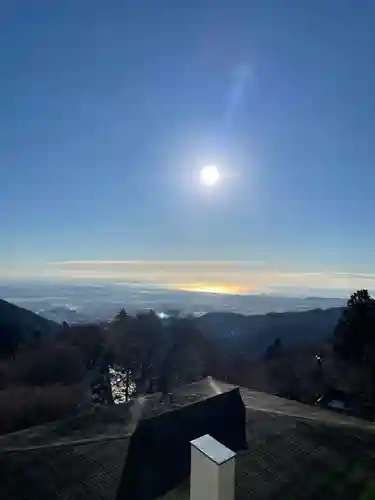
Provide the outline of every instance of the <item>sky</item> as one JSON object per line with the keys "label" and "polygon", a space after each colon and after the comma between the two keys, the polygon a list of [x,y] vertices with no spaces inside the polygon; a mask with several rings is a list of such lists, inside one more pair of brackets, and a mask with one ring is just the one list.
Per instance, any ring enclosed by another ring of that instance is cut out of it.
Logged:
{"label": "sky", "polygon": [[[302,2],[298,0],[191,0],[187,2],[171,0],[63,0],[17,0],[0,6],[0,188],[0,278],[42,278],[65,279],[100,278],[155,282],[178,288],[246,292],[293,288],[349,289],[363,287],[375,289],[374,171],[375,129],[375,5],[374,1],[320,0]],[[207,164],[218,165],[220,181],[210,188],[199,183],[199,170]]]}

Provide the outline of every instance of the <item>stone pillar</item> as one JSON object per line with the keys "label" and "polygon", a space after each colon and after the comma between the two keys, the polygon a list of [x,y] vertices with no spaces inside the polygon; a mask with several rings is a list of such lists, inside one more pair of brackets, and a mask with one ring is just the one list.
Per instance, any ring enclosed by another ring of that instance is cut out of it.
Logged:
{"label": "stone pillar", "polygon": [[235,453],[207,434],[201,437],[191,441],[191,463],[190,486],[190,500],[234,500],[235,474]]}

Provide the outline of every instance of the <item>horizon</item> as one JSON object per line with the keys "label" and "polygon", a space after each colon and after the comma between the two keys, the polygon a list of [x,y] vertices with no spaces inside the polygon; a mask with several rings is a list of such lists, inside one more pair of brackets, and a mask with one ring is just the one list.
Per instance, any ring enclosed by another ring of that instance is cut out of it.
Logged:
{"label": "horizon", "polygon": [[[4,287],[17,290],[17,287],[21,286],[31,290],[36,286],[39,291],[46,287],[51,287],[55,288],[66,287],[73,289],[76,287],[92,287],[96,288],[115,287],[119,289],[122,287],[142,293],[147,293],[190,294],[198,297],[211,296],[217,296],[238,298],[255,297],[297,299],[307,300],[312,299],[317,299],[330,300],[334,299],[341,300],[347,300],[356,289],[349,288],[345,289],[304,288],[286,287],[276,287],[265,290],[259,290],[239,292],[219,287],[215,288],[195,288],[188,287],[184,288],[173,286],[163,283],[155,283],[144,281],[136,281],[102,278],[87,278],[73,279],[69,277],[61,278],[57,279],[52,277],[24,278],[14,278],[0,279],[0,288]],[[375,295],[375,289],[368,289],[370,294]]]}
{"label": "horizon", "polygon": [[0,298],[14,304],[25,308],[59,323],[63,321],[76,322],[107,320],[113,317],[122,307],[131,315],[142,311],[153,310],[158,313],[167,313],[172,310],[184,315],[200,315],[211,312],[218,312],[253,316],[274,313],[295,313],[313,310],[322,310],[345,307],[351,291],[347,294],[321,294],[319,289],[314,293],[301,293],[291,290],[277,290],[264,293],[234,294],[215,290],[199,290],[189,291],[152,284],[124,282],[114,282],[106,280],[91,280],[39,281],[12,281],[5,283],[0,281]]}
{"label": "horizon", "polygon": [[190,0],[189,5],[180,6],[171,0],[161,0],[157,5],[136,1],[67,0],[57,6],[46,0],[38,0],[31,10],[26,0],[4,6],[0,20],[3,72],[0,89],[2,147],[0,151],[2,193],[0,209],[4,217],[0,255],[0,280],[121,280],[201,293],[257,294],[274,292],[308,294],[310,290],[324,291],[324,296],[349,293],[360,288],[375,290],[375,238],[372,229],[375,138],[373,119],[375,112],[375,3],[365,0],[359,9],[346,0],[318,1],[310,3],[233,1]]}
{"label": "horizon", "polygon": [[81,260],[51,261],[38,274],[20,275],[13,274],[0,276],[0,282],[52,282],[57,285],[67,283],[121,283],[148,288],[160,288],[164,290],[233,295],[248,295],[275,294],[281,296],[342,298],[347,297],[354,291],[363,287],[375,293],[375,274],[336,272],[329,271],[325,272],[291,272],[286,269],[279,270],[270,268],[264,261],[220,261],[198,260],[184,261],[172,260],[168,261],[140,260]]}

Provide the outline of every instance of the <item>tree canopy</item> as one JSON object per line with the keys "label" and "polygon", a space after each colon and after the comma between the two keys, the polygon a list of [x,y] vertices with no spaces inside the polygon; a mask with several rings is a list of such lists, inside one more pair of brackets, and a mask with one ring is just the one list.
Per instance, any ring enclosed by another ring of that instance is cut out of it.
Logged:
{"label": "tree canopy", "polygon": [[342,358],[355,363],[364,363],[373,362],[375,358],[375,300],[366,289],[361,289],[351,295],[334,332],[335,348],[336,353]]}

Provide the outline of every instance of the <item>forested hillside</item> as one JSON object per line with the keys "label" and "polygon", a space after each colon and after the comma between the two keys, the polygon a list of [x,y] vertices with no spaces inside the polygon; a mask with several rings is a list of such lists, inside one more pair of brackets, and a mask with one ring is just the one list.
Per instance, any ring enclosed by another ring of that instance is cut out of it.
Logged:
{"label": "forested hillside", "polygon": [[15,351],[18,345],[27,340],[37,339],[47,337],[54,334],[58,331],[59,325],[30,311],[0,299],[0,355],[6,355]]}
{"label": "forested hillside", "polygon": [[285,347],[291,347],[307,345],[314,343],[324,342],[332,338],[334,329],[342,312],[343,308],[333,308],[325,310],[317,309],[301,312],[270,313],[263,315],[255,315],[247,316],[239,314],[221,312],[207,313],[196,320],[205,337],[224,346],[231,351],[237,351],[246,352],[255,357],[262,355],[266,348],[277,338],[281,339]]}
{"label": "forested hillside", "polygon": [[130,315],[123,309],[109,322],[98,324],[57,325],[25,310],[0,301],[1,322],[0,399],[0,433],[14,430],[59,418],[88,405],[123,402],[138,395],[159,392],[165,395],[178,386],[211,375],[217,379],[313,404],[326,391],[335,387],[344,388],[362,394],[371,404],[375,404],[375,343],[373,339],[375,328],[375,302],[365,289],[352,294],[345,309],[314,310],[305,312],[269,314],[262,316],[246,316],[230,313],[209,313],[199,318],[179,316],[178,312],[160,316],[153,311]]}

